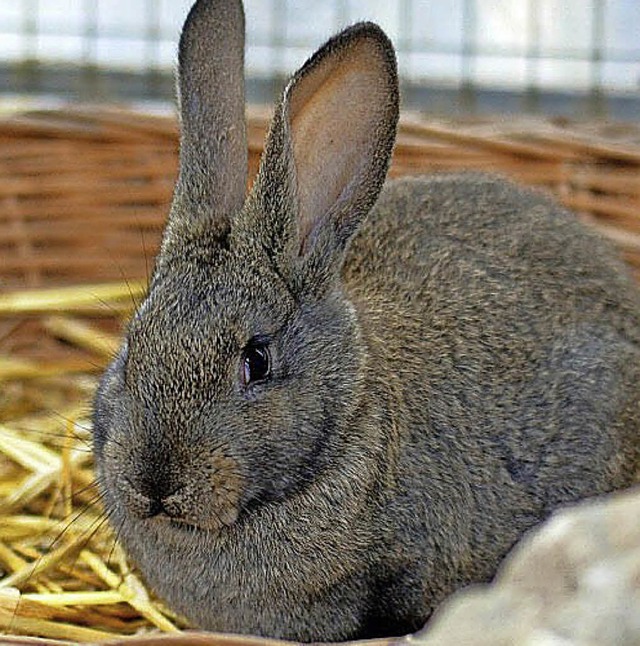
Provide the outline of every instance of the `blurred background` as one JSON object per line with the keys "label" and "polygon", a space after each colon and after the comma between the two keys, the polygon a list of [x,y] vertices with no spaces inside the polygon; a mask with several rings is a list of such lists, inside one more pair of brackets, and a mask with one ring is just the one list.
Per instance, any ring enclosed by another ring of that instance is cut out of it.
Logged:
{"label": "blurred background", "polygon": [[[380,22],[396,44],[403,83],[405,107],[427,111],[432,114],[535,113],[573,117],[602,117],[629,120],[640,120],[640,1],[632,0],[322,0],[245,0],[248,33],[247,44],[248,97],[252,102],[271,103],[284,78],[324,40],[343,25],[365,18]],[[0,91],[5,98],[32,96],[97,102],[118,101],[167,105],[173,100],[177,35],[192,0],[3,0],[0,4]]]}

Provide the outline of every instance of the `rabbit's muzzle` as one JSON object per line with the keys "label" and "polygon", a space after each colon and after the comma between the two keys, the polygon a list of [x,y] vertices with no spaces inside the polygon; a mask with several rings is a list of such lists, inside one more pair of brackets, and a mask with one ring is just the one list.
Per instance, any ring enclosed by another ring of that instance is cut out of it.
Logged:
{"label": "rabbit's muzzle", "polygon": [[119,478],[116,483],[117,495],[128,513],[141,520],[151,520],[155,522],[169,522],[173,525],[184,525],[211,530],[217,530],[224,526],[232,525],[237,519],[239,511],[239,503],[243,489],[243,480],[236,461],[218,450],[203,457],[197,456],[180,464],[171,463],[160,466],[153,458],[137,461],[139,468],[129,469],[130,473]]}

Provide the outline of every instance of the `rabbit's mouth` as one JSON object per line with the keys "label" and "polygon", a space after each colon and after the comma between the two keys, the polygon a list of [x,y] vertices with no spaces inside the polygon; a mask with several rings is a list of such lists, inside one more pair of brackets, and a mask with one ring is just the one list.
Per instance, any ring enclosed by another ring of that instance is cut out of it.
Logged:
{"label": "rabbit's mouth", "polygon": [[168,522],[171,528],[175,529],[179,531],[188,531],[192,532],[197,531],[202,529],[201,525],[193,521],[190,521],[186,519],[173,518],[169,517],[158,517],[158,520]]}
{"label": "rabbit's mouth", "polygon": [[221,509],[214,510],[212,513],[204,515],[201,517],[176,515],[162,511],[146,518],[149,522],[157,523],[163,526],[168,526],[179,531],[187,531],[192,532],[200,530],[216,532],[232,525],[237,521],[239,513],[236,507],[228,506]]}

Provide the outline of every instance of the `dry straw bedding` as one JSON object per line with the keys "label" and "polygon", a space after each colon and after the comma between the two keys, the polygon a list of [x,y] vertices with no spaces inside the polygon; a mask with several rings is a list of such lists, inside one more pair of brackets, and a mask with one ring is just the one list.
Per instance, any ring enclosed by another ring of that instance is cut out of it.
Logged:
{"label": "dry straw bedding", "polygon": [[[117,347],[119,330],[143,295],[176,174],[177,130],[174,119],[111,109],[77,109],[16,114],[0,120],[0,632],[83,642],[100,641],[157,630],[171,632],[183,627],[182,621],[151,597],[117,545],[101,511],[92,472],[89,404],[97,377]],[[597,124],[522,120],[433,121],[407,114],[402,121],[391,175],[462,169],[497,171],[551,191],[619,246],[640,279],[640,127],[627,124]],[[267,119],[264,109],[249,113],[250,177],[256,170]]]}

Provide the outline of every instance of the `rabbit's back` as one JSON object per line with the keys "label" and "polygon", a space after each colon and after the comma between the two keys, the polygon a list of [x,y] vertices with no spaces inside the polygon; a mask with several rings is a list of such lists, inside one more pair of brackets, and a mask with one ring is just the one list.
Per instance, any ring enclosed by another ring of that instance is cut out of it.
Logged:
{"label": "rabbit's back", "polygon": [[344,270],[345,287],[354,303],[370,355],[368,371],[373,400],[388,397],[405,435],[394,476],[400,482],[387,506],[406,552],[418,554],[421,546],[413,537],[428,534],[437,546],[430,553],[438,555],[438,535],[449,536],[447,563],[432,562],[413,586],[433,600],[449,591],[440,576],[441,589],[428,588],[438,572],[451,571],[450,585],[490,577],[497,561],[521,533],[560,504],[629,484],[638,465],[640,446],[640,299],[638,290],[609,246],[578,223],[575,217],[539,194],[490,177],[461,175],[396,181],[388,184],[350,250]]}
{"label": "rabbit's back", "polygon": [[495,303],[504,321],[526,314],[529,324],[538,319],[548,329],[552,322],[606,321],[633,343],[640,344],[640,292],[608,243],[579,223],[577,218],[540,192],[517,186],[500,178],[481,174],[442,175],[425,178],[406,178],[388,183],[353,244],[345,265],[346,282],[373,295],[380,293],[401,301],[420,304],[427,313],[441,297],[452,306],[467,309]]}
{"label": "rabbit's back", "polygon": [[546,196],[491,176],[463,174],[399,180],[388,184],[350,250],[344,269],[345,285],[357,308],[364,335],[389,369],[408,378],[404,399],[415,397],[415,405],[445,425],[468,423],[479,441],[509,429],[511,437],[498,439],[513,443],[513,465],[507,465],[516,480],[530,480],[536,470],[530,444],[538,436],[541,451],[559,437],[570,435],[563,427],[572,417],[574,426],[594,424],[602,428],[602,437],[576,430],[576,446],[559,448],[555,460],[578,461],[580,447],[592,455],[600,438],[605,451],[617,449],[611,424],[623,425],[628,436],[619,441],[640,452],[640,417],[627,421],[628,410],[640,411],[640,291],[610,245]]}

